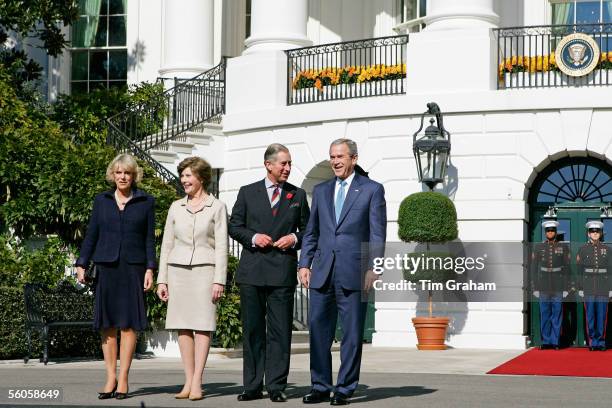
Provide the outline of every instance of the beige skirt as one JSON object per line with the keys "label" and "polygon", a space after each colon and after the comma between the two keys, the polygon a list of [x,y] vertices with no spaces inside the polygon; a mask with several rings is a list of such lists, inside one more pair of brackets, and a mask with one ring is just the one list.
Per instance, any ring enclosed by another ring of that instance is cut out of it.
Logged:
{"label": "beige skirt", "polygon": [[169,296],[165,329],[182,329],[204,331],[216,331],[216,305],[212,301],[212,288],[215,269],[214,265],[195,265],[191,266],[168,264],[168,286]]}

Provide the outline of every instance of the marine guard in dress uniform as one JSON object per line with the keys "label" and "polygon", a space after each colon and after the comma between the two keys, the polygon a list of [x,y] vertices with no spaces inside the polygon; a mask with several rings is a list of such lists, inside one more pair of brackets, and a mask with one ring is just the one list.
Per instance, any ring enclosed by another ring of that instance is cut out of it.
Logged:
{"label": "marine guard in dress uniform", "polygon": [[610,280],[609,276],[612,269],[612,248],[602,243],[603,222],[597,221],[589,221],[586,225],[588,232],[589,242],[581,247],[577,256],[577,263],[582,276],[582,283],[579,294],[584,297],[584,301],[587,326],[587,339],[590,352],[597,350],[606,351],[605,334],[605,329],[607,317],[608,301],[610,293]]}
{"label": "marine guard in dress uniform", "polygon": [[559,222],[551,220],[546,220],[542,223],[546,238],[542,243],[537,243],[531,257],[531,273],[534,291],[533,295],[539,298],[540,314],[541,349],[559,349],[559,343],[562,321],[562,303],[563,297],[567,296],[567,284],[569,276],[570,254],[570,249],[568,245],[557,241],[557,230]]}

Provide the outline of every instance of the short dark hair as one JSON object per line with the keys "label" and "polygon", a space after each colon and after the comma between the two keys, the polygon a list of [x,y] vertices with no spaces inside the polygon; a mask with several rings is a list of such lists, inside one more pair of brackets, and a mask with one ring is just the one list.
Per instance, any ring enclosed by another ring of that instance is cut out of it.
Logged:
{"label": "short dark hair", "polygon": [[207,190],[212,178],[212,168],[210,164],[205,160],[199,157],[188,157],[181,161],[177,167],[179,177],[185,169],[190,168],[193,173],[198,179],[202,184],[205,190]]}

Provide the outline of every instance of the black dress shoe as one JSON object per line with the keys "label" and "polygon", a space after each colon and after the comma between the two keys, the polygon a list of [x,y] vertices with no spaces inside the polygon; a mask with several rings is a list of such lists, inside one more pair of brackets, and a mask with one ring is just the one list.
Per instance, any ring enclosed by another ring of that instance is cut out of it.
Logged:
{"label": "black dress shoe", "polygon": [[331,399],[330,405],[336,405],[334,406],[341,405],[348,405],[349,401],[348,396],[347,396],[340,392],[335,392],[333,397]]}
{"label": "black dress shoe", "polygon": [[117,381],[112,391],[110,392],[104,392],[98,393],[98,399],[102,399],[100,400],[113,398],[115,397],[115,393],[118,385]]}
{"label": "black dress shoe", "polygon": [[245,391],[237,396],[237,400],[242,402],[245,401],[249,401],[261,399],[263,398],[263,395],[261,391]]}
{"label": "black dress shoe", "polygon": [[284,393],[283,391],[273,391],[269,393],[269,397],[272,402],[285,402],[287,401],[287,397]]}
{"label": "black dress shoe", "polygon": [[600,346],[596,349],[599,351],[606,351],[607,349],[607,347],[605,346]]}
{"label": "black dress shoe", "polygon": [[313,389],[309,394],[306,394],[303,398],[303,403],[306,404],[313,404],[320,403],[325,401],[329,401],[330,396],[329,392],[324,392],[316,390]]}
{"label": "black dress shoe", "polygon": [[539,350],[544,350],[551,349],[552,347],[551,345],[547,344],[542,344],[539,348],[541,349]]}
{"label": "black dress shoe", "polygon": [[594,351],[597,349],[595,347],[591,346],[589,347],[589,351]]}
{"label": "black dress shoe", "polygon": [[551,347],[555,350],[559,350],[560,348],[560,346],[556,345],[554,345]]}

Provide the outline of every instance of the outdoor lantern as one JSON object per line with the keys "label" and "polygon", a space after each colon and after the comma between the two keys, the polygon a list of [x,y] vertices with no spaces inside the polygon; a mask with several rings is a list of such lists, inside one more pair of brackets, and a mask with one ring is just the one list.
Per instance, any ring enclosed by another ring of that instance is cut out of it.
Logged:
{"label": "outdoor lantern", "polygon": [[[436,103],[432,102],[427,104],[428,110],[421,115],[421,122],[420,127],[413,136],[413,150],[416,161],[417,169],[420,182],[425,183],[432,191],[436,184],[442,182],[446,174],[450,156],[450,133],[444,128],[443,123],[442,114],[439,107]],[[422,132],[424,120],[426,116],[435,116],[435,120],[431,117],[429,126]]]}

